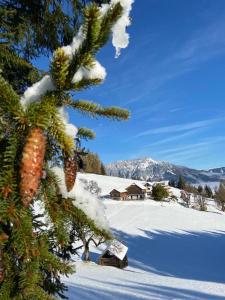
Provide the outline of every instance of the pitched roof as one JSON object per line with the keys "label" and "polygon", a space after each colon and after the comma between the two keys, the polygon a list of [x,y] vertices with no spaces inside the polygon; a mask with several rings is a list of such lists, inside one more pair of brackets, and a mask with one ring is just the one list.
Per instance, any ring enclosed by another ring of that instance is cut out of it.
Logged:
{"label": "pitched roof", "polygon": [[111,194],[112,191],[116,191],[120,193],[127,193],[127,191],[125,189],[119,188],[120,189],[116,188],[114,189],[110,192]]}
{"label": "pitched roof", "polygon": [[146,190],[146,187],[144,185],[137,183],[139,184],[135,183],[132,183],[132,184],[127,187],[129,187],[133,185],[135,185],[141,189]]}

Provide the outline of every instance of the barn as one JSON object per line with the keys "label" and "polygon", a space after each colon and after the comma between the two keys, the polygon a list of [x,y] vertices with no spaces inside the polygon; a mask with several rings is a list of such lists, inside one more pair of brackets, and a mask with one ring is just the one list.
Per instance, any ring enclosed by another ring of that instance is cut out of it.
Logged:
{"label": "barn", "polygon": [[124,189],[113,189],[110,193],[110,197],[115,200],[127,200],[127,191]]}

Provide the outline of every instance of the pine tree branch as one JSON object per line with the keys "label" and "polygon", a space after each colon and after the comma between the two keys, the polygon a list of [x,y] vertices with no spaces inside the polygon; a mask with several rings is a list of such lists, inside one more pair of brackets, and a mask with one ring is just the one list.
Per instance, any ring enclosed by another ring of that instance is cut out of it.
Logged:
{"label": "pine tree branch", "polygon": [[109,107],[103,107],[98,104],[85,100],[80,100],[74,101],[71,99],[66,99],[64,103],[66,105],[70,106],[75,109],[82,113],[88,114],[90,116],[95,117],[100,116],[109,118],[120,121],[121,120],[125,120],[129,119],[130,115],[130,114],[128,110],[113,106]]}
{"label": "pine tree branch", "polygon": [[78,128],[78,130],[77,137],[83,139],[87,140],[92,139],[94,139],[96,136],[95,132],[94,132],[91,130],[87,128]]}
{"label": "pine tree branch", "polygon": [[21,122],[24,118],[24,112],[20,102],[20,99],[11,86],[8,82],[4,80],[4,79],[0,74],[0,92],[1,106],[1,110],[5,115],[10,116],[12,117],[14,121],[17,121],[21,120]]}

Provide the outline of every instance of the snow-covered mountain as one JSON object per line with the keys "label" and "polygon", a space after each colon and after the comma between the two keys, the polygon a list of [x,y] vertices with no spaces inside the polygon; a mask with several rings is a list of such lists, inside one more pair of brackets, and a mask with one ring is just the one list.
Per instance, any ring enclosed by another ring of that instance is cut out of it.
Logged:
{"label": "snow-covered mountain", "polygon": [[124,178],[128,178],[153,181],[168,180],[172,179],[177,180],[180,175],[184,177],[187,182],[194,184],[205,184],[216,185],[223,179],[225,179],[225,167],[218,168],[206,170],[197,170],[182,166],[178,166],[164,161],[154,160],[150,158],[141,158],[138,159],[119,161],[106,165],[107,174],[111,176],[116,176]]}

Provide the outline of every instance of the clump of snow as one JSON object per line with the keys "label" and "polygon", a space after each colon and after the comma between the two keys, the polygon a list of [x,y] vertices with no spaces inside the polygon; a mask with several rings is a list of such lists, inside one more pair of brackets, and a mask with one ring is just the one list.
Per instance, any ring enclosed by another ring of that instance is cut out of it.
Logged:
{"label": "clump of snow", "polygon": [[97,61],[96,61],[92,64],[94,65],[90,68],[82,67],[81,66],[75,74],[72,80],[72,83],[78,82],[82,80],[83,79],[97,79],[104,80],[106,76],[106,71],[104,67]]}
{"label": "clump of snow", "polygon": [[80,209],[91,219],[92,219],[99,228],[109,231],[109,227],[107,219],[105,213],[105,209],[103,203],[99,200],[97,196],[91,193],[85,189],[85,183],[78,179],[77,179],[76,183],[73,188],[70,192],[67,192],[67,190],[65,182],[65,174],[63,169],[59,167],[50,168],[59,179],[59,185],[60,191],[64,199],[65,198],[70,198],[74,199],[74,205]]}
{"label": "clump of snow", "polygon": [[83,33],[83,27],[81,26],[77,34],[73,39],[71,44],[66,46],[63,46],[62,48],[65,54],[66,54],[71,60],[73,56],[79,48],[83,42],[85,38],[84,34]]}
{"label": "clump of snow", "polygon": [[126,48],[128,46],[129,42],[129,35],[126,31],[126,27],[130,25],[131,23],[130,18],[130,14],[134,0],[111,0],[111,4],[115,4],[119,2],[121,5],[123,9],[123,13],[122,15],[113,27],[112,30],[113,37],[112,42],[116,50],[116,57],[118,57],[122,48]]}
{"label": "clump of snow", "polygon": [[101,16],[104,16],[110,8],[110,4],[102,4],[100,8],[100,12]]}
{"label": "clump of snow", "polygon": [[50,75],[45,75],[41,80],[35,83],[25,91],[23,96],[21,98],[21,104],[25,107],[29,105],[31,103],[40,99],[41,97],[42,96],[46,94],[46,92],[55,90],[55,87],[52,79]]}
{"label": "clump of snow", "polygon": [[70,123],[68,123],[69,118],[68,114],[65,110],[64,107],[60,107],[58,110],[62,121],[65,126],[65,130],[67,135],[68,135],[74,139],[75,139],[75,138],[77,134],[78,130],[76,126]]}

